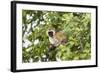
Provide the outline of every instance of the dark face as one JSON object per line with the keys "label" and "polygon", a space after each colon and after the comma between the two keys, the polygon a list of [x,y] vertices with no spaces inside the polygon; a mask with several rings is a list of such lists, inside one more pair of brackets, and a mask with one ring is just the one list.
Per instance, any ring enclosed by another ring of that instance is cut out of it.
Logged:
{"label": "dark face", "polygon": [[50,37],[53,37],[53,31],[49,31],[48,34]]}

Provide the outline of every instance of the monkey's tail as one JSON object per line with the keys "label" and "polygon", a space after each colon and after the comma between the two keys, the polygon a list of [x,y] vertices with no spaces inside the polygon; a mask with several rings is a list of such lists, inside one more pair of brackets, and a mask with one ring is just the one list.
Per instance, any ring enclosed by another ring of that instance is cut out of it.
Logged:
{"label": "monkey's tail", "polygon": [[45,54],[46,54],[46,57],[47,61],[56,61],[56,55],[57,51],[55,46],[51,45],[50,45],[47,50]]}

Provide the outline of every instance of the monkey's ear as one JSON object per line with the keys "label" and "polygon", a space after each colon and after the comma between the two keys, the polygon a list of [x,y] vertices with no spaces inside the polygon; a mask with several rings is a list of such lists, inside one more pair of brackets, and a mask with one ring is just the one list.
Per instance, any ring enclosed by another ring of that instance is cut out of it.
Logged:
{"label": "monkey's ear", "polygon": [[48,31],[47,29],[46,34],[48,36],[49,36]]}

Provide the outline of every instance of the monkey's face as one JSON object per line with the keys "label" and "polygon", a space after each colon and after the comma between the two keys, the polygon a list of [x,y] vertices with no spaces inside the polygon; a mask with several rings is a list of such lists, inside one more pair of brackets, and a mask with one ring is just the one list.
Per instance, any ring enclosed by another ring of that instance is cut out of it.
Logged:
{"label": "monkey's face", "polygon": [[47,34],[48,34],[48,36],[53,38],[53,37],[55,33],[55,31],[53,30],[49,30]]}
{"label": "monkey's face", "polygon": [[50,37],[53,37],[53,32],[51,31],[49,31],[48,34]]}

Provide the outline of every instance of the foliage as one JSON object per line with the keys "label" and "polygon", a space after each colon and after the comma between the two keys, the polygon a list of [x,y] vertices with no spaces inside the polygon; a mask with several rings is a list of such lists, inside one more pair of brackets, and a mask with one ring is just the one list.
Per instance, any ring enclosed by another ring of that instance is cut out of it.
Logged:
{"label": "foliage", "polygon": [[[22,13],[22,32],[23,30],[22,36],[23,40],[22,41],[23,46],[22,49],[22,56],[23,62],[27,63],[28,62],[36,62],[43,61],[41,62],[52,61],[58,61],[77,60],[86,60],[91,58],[91,25],[91,14],[89,13],[70,12],[65,12],[49,11],[45,11],[27,10],[23,10]],[[64,32],[67,38],[68,42],[67,41],[66,45],[60,45],[55,49],[51,51],[48,51],[48,47],[50,43],[48,38],[46,34],[46,31],[51,27],[52,27],[56,29],[60,30]]]}

